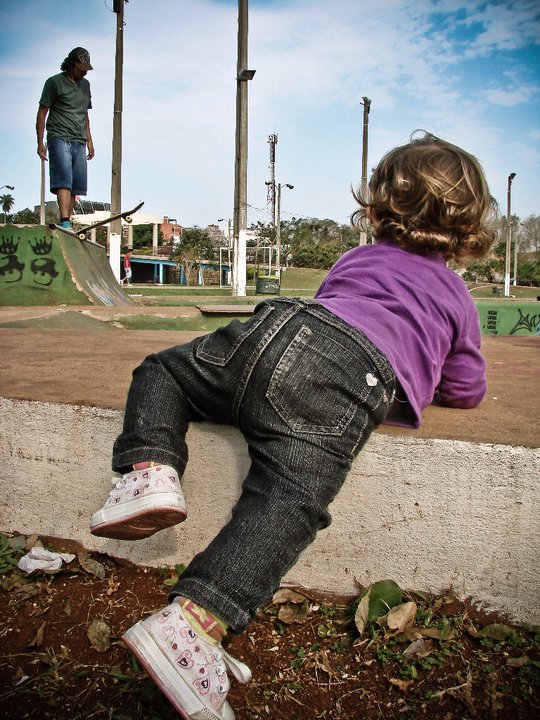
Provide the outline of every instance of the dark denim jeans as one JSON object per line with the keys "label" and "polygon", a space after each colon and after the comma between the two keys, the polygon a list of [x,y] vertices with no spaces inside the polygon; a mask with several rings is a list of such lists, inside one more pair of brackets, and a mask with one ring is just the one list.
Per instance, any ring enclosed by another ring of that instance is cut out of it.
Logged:
{"label": "dark denim jeans", "polygon": [[149,356],[134,372],[126,408],[123,432],[114,445],[113,468],[125,473],[133,463],[151,459],[174,466],[182,476],[188,457],[185,437],[190,421],[207,421],[238,426],[248,443],[251,466],[232,517],[208,547],[194,558],[171,593],[186,596],[215,613],[235,631],[241,631],[278,588],[281,579],[320,530],[330,524],[328,506],[341,487],[353,461],[375,427],[383,421],[394,399],[395,375],[384,355],[359,331],[349,326],[313,300],[283,299],[260,302],[252,318],[244,323],[234,319],[229,325],[195,341]]}

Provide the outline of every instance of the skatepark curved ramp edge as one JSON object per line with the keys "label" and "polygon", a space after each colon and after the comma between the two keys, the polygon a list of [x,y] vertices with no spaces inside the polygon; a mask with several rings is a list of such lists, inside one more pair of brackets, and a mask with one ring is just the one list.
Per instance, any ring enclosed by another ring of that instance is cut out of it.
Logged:
{"label": "skatepark curved ramp edge", "polygon": [[108,260],[105,248],[89,241],[82,241],[59,231],[52,230],[43,225],[29,226],[6,225],[0,228],[0,305],[6,306],[23,305],[95,305],[118,306],[135,304],[123,290],[116,279]]}

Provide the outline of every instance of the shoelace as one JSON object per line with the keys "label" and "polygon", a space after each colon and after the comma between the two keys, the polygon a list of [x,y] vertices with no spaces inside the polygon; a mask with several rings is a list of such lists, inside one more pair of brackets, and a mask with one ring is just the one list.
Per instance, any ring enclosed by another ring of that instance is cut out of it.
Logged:
{"label": "shoelace", "polygon": [[245,664],[228,653],[220,646],[220,653],[222,653],[222,660],[238,681],[243,684],[249,682],[252,676],[250,668]]}

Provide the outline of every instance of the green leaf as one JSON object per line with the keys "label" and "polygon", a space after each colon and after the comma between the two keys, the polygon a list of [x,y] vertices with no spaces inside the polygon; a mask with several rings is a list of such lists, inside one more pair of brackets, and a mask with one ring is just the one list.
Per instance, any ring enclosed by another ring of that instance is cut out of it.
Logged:
{"label": "green leaf", "polygon": [[367,619],[369,623],[388,613],[390,609],[402,603],[402,589],[392,580],[385,580],[376,582],[371,585],[361,594],[361,599],[369,593],[369,609]]}

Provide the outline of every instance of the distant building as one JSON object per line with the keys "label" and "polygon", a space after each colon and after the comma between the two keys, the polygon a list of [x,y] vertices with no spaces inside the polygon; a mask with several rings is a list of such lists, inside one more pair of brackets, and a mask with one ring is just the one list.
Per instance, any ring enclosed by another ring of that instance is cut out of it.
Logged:
{"label": "distant building", "polygon": [[182,227],[177,223],[176,219],[165,216],[160,226],[163,238],[163,243],[169,245],[179,242],[182,231]]}

